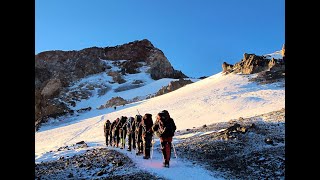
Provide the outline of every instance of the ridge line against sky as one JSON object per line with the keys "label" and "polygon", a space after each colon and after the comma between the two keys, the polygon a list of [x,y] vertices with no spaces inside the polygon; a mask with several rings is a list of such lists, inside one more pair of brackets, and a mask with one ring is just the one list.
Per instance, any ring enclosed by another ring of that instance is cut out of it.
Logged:
{"label": "ridge line against sky", "polygon": [[115,46],[138,40],[147,39],[151,41],[154,46],[162,50],[174,68],[180,70],[190,77],[210,76],[221,71],[221,65],[224,61],[233,64],[241,60],[243,53],[254,53],[259,55],[271,53],[280,50],[285,41],[285,0],[245,0],[241,1],[235,0],[220,1],[192,0],[187,1],[177,0],[171,1],[167,0],[159,1],[142,0],[132,1],[128,0],[110,1],[98,0],[92,1],[64,0],[35,0],[35,54],[49,50],[78,50],[95,46],[100,47]]}

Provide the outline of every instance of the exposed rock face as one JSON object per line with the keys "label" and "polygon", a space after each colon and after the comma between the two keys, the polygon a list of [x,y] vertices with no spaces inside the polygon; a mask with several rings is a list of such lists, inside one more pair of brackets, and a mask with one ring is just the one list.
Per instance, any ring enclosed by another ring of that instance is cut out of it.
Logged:
{"label": "exposed rock face", "polygon": [[42,88],[41,95],[48,98],[54,96],[58,91],[59,93],[59,90],[62,86],[60,79],[50,79],[43,89]]}
{"label": "exposed rock face", "polygon": [[223,71],[222,72],[227,74],[232,72],[234,73],[251,74],[258,73],[264,71],[270,70],[276,68],[280,68],[284,69],[284,63],[283,59],[273,59],[275,58],[268,59],[267,57],[263,56],[259,56],[254,54],[250,54],[244,53],[243,58],[242,60],[234,65],[229,64],[225,62],[223,62],[222,67]]}
{"label": "exposed rock face", "polygon": [[234,70],[236,73],[240,72],[244,74],[251,74],[263,71],[268,69],[269,67],[269,61],[267,60],[262,56],[258,56],[254,54],[249,54],[245,53],[243,58],[241,61],[241,62],[235,64],[234,66]]}
{"label": "exposed rock face", "polygon": [[122,105],[127,104],[127,101],[121,97],[113,97],[112,99],[108,100],[104,107],[106,108],[111,107],[118,106]]}
{"label": "exposed rock face", "polygon": [[[114,82],[121,83],[125,82],[120,75],[137,73],[139,72],[138,68],[141,67],[141,61],[150,67],[149,72],[153,79],[170,78],[181,78],[186,77],[182,72],[174,69],[161,50],[154,47],[150,41],[143,39],[145,40],[131,42],[126,44],[113,47],[107,47],[103,48],[95,47],[88,48],[78,51],[59,51],[61,50],[41,52],[35,56],[35,98],[35,111],[37,124],[45,120],[46,117],[56,116],[62,112],[66,113],[70,111],[65,104],[62,104],[54,101],[63,91],[67,87],[73,82],[89,75],[106,71],[111,68],[111,67],[101,60],[109,60],[113,61],[118,60],[128,60],[124,62],[120,62],[119,66],[121,70],[113,73],[113,78]],[[59,109],[59,111],[54,111]]]}
{"label": "exposed rock face", "polygon": [[229,64],[225,62],[224,61],[222,65],[223,73],[228,73],[232,72],[233,68],[233,65]]}
{"label": "exposed rock face", "polygon": [[156,94],[156,96],[162,95],[167,93],[178,89],[188,84],[194,83],[190,80],[179,79],[178,81],[171,81],[168,86],[166,86],[160,89]]}

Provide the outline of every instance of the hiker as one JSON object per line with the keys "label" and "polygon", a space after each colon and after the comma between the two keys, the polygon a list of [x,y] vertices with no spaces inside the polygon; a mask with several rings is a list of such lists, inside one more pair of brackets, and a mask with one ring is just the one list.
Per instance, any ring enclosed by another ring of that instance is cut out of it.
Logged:
{"label": "hiker", "polygon": [[107,120],[104,125],[104,134],[106,139],[105,143],[107,147],[109,142],[108,138],[110,133],[110,129],[111,125],[110,120]]}
{"label": "hiker", "polygon": [[133,144],[135,147],[134,142],[135,144],[134,131],[132,129],[132,124],[134,123],[134,119],[133,117],[129,117],[127,121],[124,126],[125,126],[127,130],[128,144],[128,149],[126,150],[131,151]]}
{"label": "hiker", "polygon": [[152,128],[153,124],[152,115],[148,113],[147,113],[143,116],[142,120],[140,124],[140,128],[142,129],[142,133],[143,149],[143,154],[144,154],[143,158],[145,159],[149,159],[150,157],[150,152],[151,144],[153,133]]}
{"label": "hiker", "polygon": [[124,149],[125,147],[126,138],[127,130],[125,126],[125,125],[127,121],[127,117],[125,116],[121,116],[119,126],[118,124],[119,128],[120,144],[121,144],[120,149]]}
{"label": "hiker", "polygon": [[113,141],[114,133],[113,135],[114,131],[113,130],[116,123],[115,119],[111,124],[110,131],[110,146],[113,146]]}
{"label": "hiker", "polygon": [[171,154],[171,146],[172,138],[176,129],[176,126],[173,120],[170,116],[168,111],[164,110],[157,114],[156,121],[153,126],[152,129],[157,135],[160,139],[161,147],[163,155],[164,163],[163,161],[163,166],[165,167],[169,167],[169,163]]}
{"label": "hiker", "polygon": [[119,130],[118,125],[120,121],[120,119],[118,118],[113,122],[115,122],[114,126],[112,130],[113,140],[113,147],[118,147],[120,138],[119,135]]}
{"label": "hiker", "polygon": [[140,115],[136,115],[134,121],[134,122],[132,126],[134,132],[135,140],[135,144],[136,146],[132,148],[136,149],[136,155],[139,155],[143,153],[143,145],[141,134],[142,136],[142,133],[140,127],[139,129],[142,118],[142,116]]}
{"label": "hiker", "polygon": [[110,146],[114,146],[115,145],[114,141],[115,133],[115,126],[117,122],[116,121],[115,119],[111,124],[110,131]]}

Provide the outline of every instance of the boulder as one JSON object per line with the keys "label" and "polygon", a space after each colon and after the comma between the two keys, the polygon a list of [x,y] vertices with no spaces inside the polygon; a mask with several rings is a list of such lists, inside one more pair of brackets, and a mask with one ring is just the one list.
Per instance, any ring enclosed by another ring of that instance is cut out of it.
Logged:
{"label": "boulder", "polygon": [[269,60],[264,58],[263,56],[258,56],[254,54],[249,54],[245,53],[241,62],[235,64],[234,67],[234,71],[235,73],[250,74],[257,73],[268,69],[269,67]]}
{"label": "boulder", "polygon": [[225,62],[223,62],[222,67],[223,71],[221,72],[225,73],[229,73],[233,71],[233,65],[231,64],[229,64]]}
{"label": "boulder", "polygon": [[59,93],[59,91],[62,86],[60,79],[50,79],[43,89],[42,88],[41,94],[44,98],[48,98],[52,97],[58,93]]}
{"label": "boulder", "polygon": [[188,84],[194,83],[190,80],[179,79],[178,81],[171,81],[168,85],[161,88],[156,94],[156,96],[159,96],[178,89]]}

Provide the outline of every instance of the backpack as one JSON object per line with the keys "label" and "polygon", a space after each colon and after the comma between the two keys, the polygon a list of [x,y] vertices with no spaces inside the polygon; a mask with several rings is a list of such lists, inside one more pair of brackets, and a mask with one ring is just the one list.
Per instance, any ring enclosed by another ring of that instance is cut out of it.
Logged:
{"label": "backpack", "polygon": [[142,119],[142,116],[140,115],[136,115],[135,119],[134,120],[135,127],[135,131],[139,131],[139,127]]}
{"label": "backpack", "polygon": [[127,121],[124,126],[126,126],[128,132],[131,132],[132,130],[132,123],[133,117],[130,117]]}
{"label": "backpack", "polygon": [[110,122],[106,122],[105,124],[105,128],[106,130],[110,130],[111,123]]}
{"label": "backpack", "polygon": [[166,117],[166,115],[161,113],[160,115],[159,113],[160,117],[158,133],[158,136],[161,137],[170,137],[174,136],[174,133],[176,129],[175,125],[172,119],[170,117],[170,119]]}

